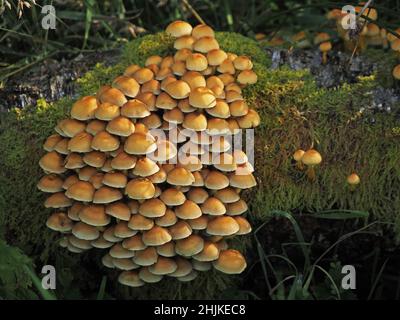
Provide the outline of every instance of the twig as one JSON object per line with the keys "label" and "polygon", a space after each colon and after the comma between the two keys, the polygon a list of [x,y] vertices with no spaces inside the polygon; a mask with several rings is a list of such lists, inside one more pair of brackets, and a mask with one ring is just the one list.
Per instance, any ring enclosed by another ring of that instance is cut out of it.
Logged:
{"label": "twig", "polygon": [[206,24],[205,22],[197,12],[190,4],[188,0],[182,0],[182,2],[198,21],[202,24]]}

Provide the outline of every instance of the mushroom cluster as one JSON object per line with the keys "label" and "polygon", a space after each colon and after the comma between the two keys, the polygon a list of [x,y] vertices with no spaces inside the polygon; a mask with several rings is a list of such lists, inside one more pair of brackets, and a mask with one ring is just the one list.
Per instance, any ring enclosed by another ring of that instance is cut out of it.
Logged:
{"label": "mushroom cluster", "polygon": [[245,152],[233,144],[232,137],[242,134],[242,130],[256,127],[260,121],[258,114],[247,105],[242,95],[242,88],[257,81],[250,58],[221,51],[212,29],[206,25],[192,26],[184,21],[174,21],[165,31],[174,38],[175,56],[151,56],[146,59],[145,66],[131,65],[109,85],[102,86],[95,95],[83,97],[73,104],[70,118],[62,120],[56,125],[55,132],[44,143],[45,154],[39,163],[46,175],[37,183],[40,190],[51,194],[45,202],[45,207],[55,209],[46,222],[49,228],[62,234],[60,245],[72,252],[79,253],[92,248],[108,250],[102,259],[104,266],[121,270],[118,280],[122,284],[135,287],[160,281],[164,276],[174,277],[181,281],[191,281],[199,272],[214,268],[228,274],[241,273],[246,267],[246,261],[239,251],[229,248],[225,238],[249,233],[252,227],[243,215],[247,210],[247,204],[241,197],[241,191],[256,185],[252,167]]}

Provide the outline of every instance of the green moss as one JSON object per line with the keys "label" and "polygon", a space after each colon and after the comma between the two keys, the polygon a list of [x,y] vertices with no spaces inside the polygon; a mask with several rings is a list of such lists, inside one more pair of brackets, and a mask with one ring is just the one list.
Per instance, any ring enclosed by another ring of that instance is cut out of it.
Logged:
{"label": "green moss", "polygon": [[[217,33],[222,49],[227,51],[251,56],[259,79],[258,83],[243,90],[248,103],[260,112],[262,123],[256,130],[256,175],[260,186],[246,193],[250,206],[249,218],[256,224],[269,218],[269,213],[273,208],[300,212],[312,212],[334,208],[366,210],[374,217],[399,225],[400,199],[400,147],[398,131],[400,124],[393,114],[376,114],[366,111],[360,115],[357,111],[371,104],[370,89],[376,85],[376,80],[372,77],[361,79],[358,84],[346,85],[334,90],[319,89],[308,71],[294,71],[284,68],[277,70],[268,70],[269,60],[255,42],[236,34]],[[83,292],[97,291],[102,274],[108,274],[103,268],[99,268],[100,251],[93,251],[80,255],[72,255],[57,247],[56,235],[43,226],[50,211],[43,207],[44,195],[36,189],[36,184],[42,173],[37,163],[43,153],[42,145],[47,136],[51,134],[56,123],[68,114],[72,101],[65,99],[53,104],[48,104],[42,101],[36,106],[3,114],[0,119],[0,220],[9,242],[18,246],[40,263],[49,261],[53,262],[73,278],[74,282],[66,276],[64,287],[77,287]],[[227,289],[236,284],[240,277],[225,276],[217,272],[203,274],[193,282],[188,284],[169,281],[136,290],[126,288],[115,283],[116,273],[110,270],[109,286],[113,296],[125,298],[218,298]],[[128,65],[132,63],[143,64],[147,56],[155,54],[163,55],[172,53],[172,39],[161,33],[136,39],[127,45],[118,65],[114,67],[98,65],[79,80],[81,95],[93,94],[100,85],[107,84]],[[322,165],[317,168],[317,182],[309,183],[303,173],[296,170],[290,155],[298,148],[308,149],[312,144],[320,151],[324,159]],[[361,176],[361,183],[355,192],[350,192],[345,183],[346,176],[355,170]],[[243,247],[248,239],[235,240],[235,245]],[[372,117],[376,123],[371,124]]]}

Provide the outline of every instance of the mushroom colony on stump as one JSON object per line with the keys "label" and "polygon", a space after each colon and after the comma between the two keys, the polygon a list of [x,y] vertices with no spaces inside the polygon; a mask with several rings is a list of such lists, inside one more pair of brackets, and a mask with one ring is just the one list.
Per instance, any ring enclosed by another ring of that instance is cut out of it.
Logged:
{"label": "mushroom colony on stump", "polygon": [[239,251],[229,248],[225,238],[249,233],[252,227],[243,215],[247,210],[246,202],[241,197],[241,190],[256,186],[252,167],[242,149],[235,149],[232,137],[245,129],[255,128],[260,122],[259,114],[248,106],[242,96],[242,88],[257,81],[250,58],[221,51],[212,29],[204,24],[193,27],[184,21],[174,21],[165,31],[174,38],[175,56],[149,56],[144,67],[131,65],[109,85],[102,86],[95,95],[81,98],[71,108],[71,118],[59,121],[55,129],[56,133],[49,137],[43,145],[47,153],[40,159],[40,165],[46,174],[38,183],[38,189],[51,194],[45,202],[46,208],[55,208],[46,223],[49,228],[63,234],[59,244],[72,252],[79,253],[92,248],[104,249],[103,263],[106,267],[120,269],[119,282],[134,287],[157,282],[165,276],[174,277],[181,281],[191,281],[200,272],[213,268],[228,274],[241,273],[246,267],[246,261]]}

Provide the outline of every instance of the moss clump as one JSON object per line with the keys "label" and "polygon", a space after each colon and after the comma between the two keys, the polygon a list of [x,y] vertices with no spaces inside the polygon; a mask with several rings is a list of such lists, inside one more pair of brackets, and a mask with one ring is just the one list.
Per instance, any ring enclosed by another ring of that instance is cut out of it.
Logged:
{"label": "moss clump", "polygon": [[[256,158],[255,167],[259,184],[258,189],[248,192],[251,216],[255,223],[268,219],[271,209],[280,209],[298,212],[312,212],[331,209],[347,209],[366,210],[374,217],[399,225],[400,199],[400,136],[396,133],[400,125],[398,118],[393,114],[374,114],[368,111],[360,114],[359,109],[368,107],[371,103],[370,89],[378,84],[374,77],[364,78],[355,84],[346,84],[334,90],[319,89],[308,71],[295,71],[284,68],[277,70],[268,70],[269,60],[255,42],[240,35],[228,33],[216,33],[223,50],[251,56],[259,79],[256,85],[247,87],[244,93],[250,104],[258,109],[262,118],[261,126],[255,130]],[[51,134],[56,123],[68,114],[72,101],[65,99],[50,105],[41,100],[37,106],[2,114],[0,121],[0,228],[6,231],[7,240],[35,258],[37,265],[49,261],[55,264],[58,270],[64,270],[64,288],[77,287],[79,292],[65,298],[78,298],[83,291],[86,298],[98,290],[102,274],[109,274],[108,288],[113,296],[121,298],[206,298],[210,299],[219,298],[224,290],[236,284],[240,277],[225,276],[218,272],[203,274],[193,282],[187,284],[170,281],[134,290],[116,284],[117,273],[100,268],[99,251],[91,251],[82,255],[72,255],[57,247],[56,235],[45,227],[45,221],[50,212],[42,206],[45,196],[36,189],[36,183],[42,174],[38,162],[43,152],[42,145],[47,136]],[[118,65],[114,67],[98,65],[79,80],[81,94],[93,94],[100,85],[107,84],[128,65],[132,63],[142,64],[147,56],[155,54],[164,55],[172,52],[172,40],[163,33],[138,38],[127,45]],[[308,182],[303,173],[296,170],[290,156],[298,148],[308,149],[312,144],[324,157],[322,165],[317,168],[317,181],[312,184]],[[355,192],[350,192],[346,185],[346,176],[355,170],[361,178],[361,183]]]}

